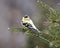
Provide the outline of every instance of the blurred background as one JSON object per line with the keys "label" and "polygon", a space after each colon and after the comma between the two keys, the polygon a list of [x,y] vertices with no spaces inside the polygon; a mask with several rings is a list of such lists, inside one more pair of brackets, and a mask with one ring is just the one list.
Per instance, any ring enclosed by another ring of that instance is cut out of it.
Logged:
{"label": "blurred background", "polygon": [[[38,28],[41,30],[46,29],[47,29],[47,26],[49,25],[45,24],[44,25],[44,21],[46,21],[46,17],[42,14],[41,13],[42,8],[40,8],[38,7],[36,2],[38,1],[36,0],[0,0],[0,48],[22,48],[27,45],[27,39],[26,35],[20,32],[13,32],[8,30],[9,27],[22,27],[21,24],[21,18],[25,15],[29,15],[37,27]],[[49,5],[55,9],[59,12],[60,12],[60,0],[40,0],[42,1]],[[41,48],[43,48],[42,46]]]}

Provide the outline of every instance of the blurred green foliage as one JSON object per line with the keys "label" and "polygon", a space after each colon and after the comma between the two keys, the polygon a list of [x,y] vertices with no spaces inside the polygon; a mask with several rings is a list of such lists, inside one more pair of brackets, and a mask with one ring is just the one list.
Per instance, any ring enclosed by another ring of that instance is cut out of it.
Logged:
{"label": "blurred green foliage", "polygon": [[[48,30],[44,30],[44,29],[40,32],[42,33],[39,33],[36,31],[28,29],[20,28],[11,28],[11,30],[15,30],[20,32],[24,32],[28,37],[28,41],[29,45],[28,43],[28,48],[60,48],[60,14],[56,11],[54,10],[56,9],[54,9],[48,5],[41,1],[38,1],[37,3],[38,7],[42,7],[43,8],[45,12],[42,12],[42,14],[43,14],[47,17],[47,21],[48,27],[47,26]],[[46,14],[47,12],[47,16]]]}

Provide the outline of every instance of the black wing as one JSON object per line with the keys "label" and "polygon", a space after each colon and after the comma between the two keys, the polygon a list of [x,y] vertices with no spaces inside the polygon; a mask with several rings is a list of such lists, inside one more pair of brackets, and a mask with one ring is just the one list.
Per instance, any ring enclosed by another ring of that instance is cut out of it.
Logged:
{"label": "black wing", "polygon": [[23,23],[24,26],[29,28],[32,29],[33,28],[31,24],[29,23]]}

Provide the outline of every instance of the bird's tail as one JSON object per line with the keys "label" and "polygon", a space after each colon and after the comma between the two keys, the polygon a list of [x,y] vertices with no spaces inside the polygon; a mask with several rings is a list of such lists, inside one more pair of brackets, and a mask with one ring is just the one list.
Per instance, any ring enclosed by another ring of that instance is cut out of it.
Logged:
{"label": "bird's tail", "polygon": [[39,32],[40,34],[40,30],[39,29],[35,29]]}

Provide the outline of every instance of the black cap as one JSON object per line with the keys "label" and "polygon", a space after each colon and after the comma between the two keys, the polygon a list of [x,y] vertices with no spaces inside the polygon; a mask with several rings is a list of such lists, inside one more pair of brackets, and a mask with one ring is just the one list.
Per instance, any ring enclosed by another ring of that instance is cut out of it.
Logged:
{"label": "black cap", "polygon": [[28,15],[25,15],[25,18],[28,18]]}

